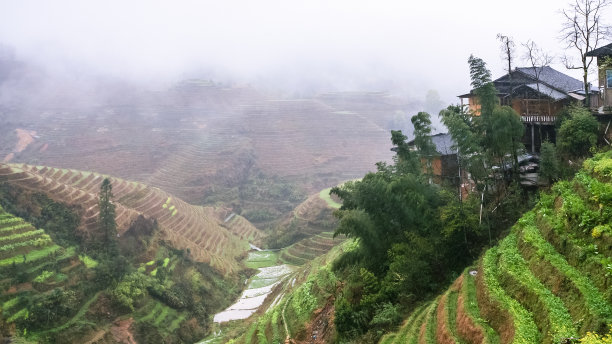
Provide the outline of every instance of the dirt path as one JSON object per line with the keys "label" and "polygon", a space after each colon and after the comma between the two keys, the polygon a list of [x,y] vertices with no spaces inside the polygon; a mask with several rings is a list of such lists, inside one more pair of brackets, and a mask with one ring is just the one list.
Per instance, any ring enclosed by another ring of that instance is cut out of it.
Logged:
{"label": "dirt path", "polygon": [[323,307],[314,311],[314,318],[306,326],[305,332],[307,336],[305,340],[296,340],[293,342],[300,344],[325,344],[330,342],[334,335],[335,330],[334,325],[334,304],[335,300],[333,296],[328,299]]}
{"label": "dirt path", "polygon": [[131,325],[135,321],[131,318],[124,320],[116,320],[111,328],[111,332],[114,340],[118,343],[133,344],[137,344],[130,330]]}

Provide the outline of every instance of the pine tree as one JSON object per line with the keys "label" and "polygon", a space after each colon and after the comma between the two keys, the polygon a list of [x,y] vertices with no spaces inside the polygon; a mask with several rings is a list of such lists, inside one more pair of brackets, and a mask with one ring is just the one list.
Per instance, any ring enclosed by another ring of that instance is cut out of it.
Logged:
{"label": "pine tree", "polygon": [[104,234],[104,240],[106,245],[110,248],[116,246],[116,239],[117,232],[115,218],[115,206],[112,202],[113,195],[111,181],[107,178],[105,178],[101,185],[99,196],[99,220],[100,226]]}

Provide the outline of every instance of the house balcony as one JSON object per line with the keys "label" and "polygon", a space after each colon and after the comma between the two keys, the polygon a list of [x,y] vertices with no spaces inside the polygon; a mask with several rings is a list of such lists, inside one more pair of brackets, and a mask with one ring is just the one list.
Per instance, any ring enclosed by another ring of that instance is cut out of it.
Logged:
{"label": "house balcony", "polygon": [[598,97],[592,98],[591,109],[594,114],[612,114],[612,90],[603,90]]}
{"label": "house balcony", "polygon": [[557,120],[557,116],[550,115],[532,114],[524,114],[520,116],[520,118],[522,122],[527,124],[550,125],[554,125],[556,120]]}

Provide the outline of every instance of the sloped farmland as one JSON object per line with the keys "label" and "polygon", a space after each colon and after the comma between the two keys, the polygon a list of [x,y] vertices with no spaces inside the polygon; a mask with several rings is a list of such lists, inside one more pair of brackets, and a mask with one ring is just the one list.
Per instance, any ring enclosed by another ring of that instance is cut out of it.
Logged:
{"label": "sloped farmland", "polygon": [[[248,242],[238,237],[242,230],[248,230],[248,237],[259,237],[258,231],[247,224],[227,228],[222,225],[223,219],[218,218],[219,212],[213,208],[193,206],[159,189],[142,184],[90,172],[20,164],[0,164],[0,181],[6,181],[28,189],[45,193],[54,200],[70,204],[79,204],[84,210],[81,229],[92,231],[97,229],[98,209],[98,194],[102,180],[109,177],[113,187],[114,201],[116,208],[116,218],[119,234],[123,233],[137,216],[141,214],[148,218],[156,219],[161,227],[164,239],[170,242],[174,247],[186,250],[194,260],[207,263],[222,272],[227,273],[236,270],[238,265],[236,258],[248,250]],[[231,233],[232,228],[236,234]]]}

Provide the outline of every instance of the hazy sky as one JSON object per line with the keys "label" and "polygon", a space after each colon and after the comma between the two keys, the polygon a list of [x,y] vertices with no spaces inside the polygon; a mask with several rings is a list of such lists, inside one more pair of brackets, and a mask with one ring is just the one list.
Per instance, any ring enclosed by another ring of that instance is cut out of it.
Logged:
{"label": "hazy sky", "polygon": [[369,87],[375,90],[392,87],[410,92],[423,92],[414,96],[423,97],[428,89],[437,89],[445,101],[456,102],[455,96],[469,90],[467,59],[470,54],[484,58],[496,78],[504,71],[496,33],[511,35],[517,44],[517,57],[524,55],[520,43],[532,39],[542,48],[554,54],[562,55],[563,45],[558,39],[562,18],[559,11],[568,4],[563,0],[521,0],[381,1],[335,0],[171,1],[54,1],[0,0],[0,42],[14,47],[19,57],[35,58],[56,70],[73,69],[146,80],[188,77],[196,71],[221,78],[228,76],[240,82],[270,82],[278,79],[278,85],[292,87],[312,83],[328,83],[345,90]]}

